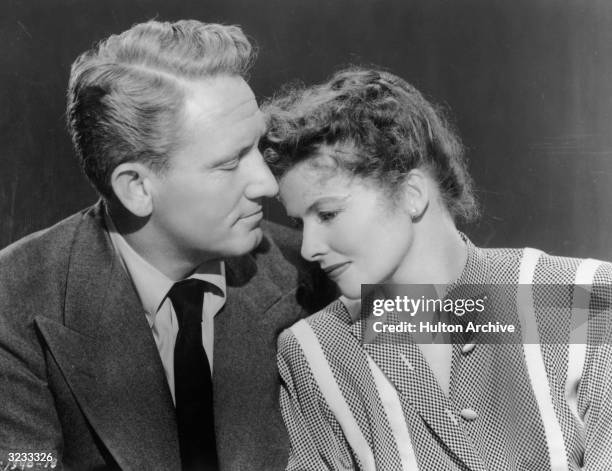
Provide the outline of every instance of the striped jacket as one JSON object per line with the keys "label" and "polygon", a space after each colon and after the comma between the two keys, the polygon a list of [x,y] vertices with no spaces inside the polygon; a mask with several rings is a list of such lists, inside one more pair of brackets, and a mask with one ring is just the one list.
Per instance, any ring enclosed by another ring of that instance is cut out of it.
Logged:
{"label": "striped jacket", "polygon": [[[445,470],[511,471],[612,470],[612,265],[599,261],[553,257],[532,249],[479,249],[468,243],[468,262],[458,283],[529,285],[531,298],[492,306],[495,311],[520,326],[520,336],[527,332],[537,341],[503,344],[479,343],[476,335],[469,344],[453,343],[449,396],[444,394],[416,344],[363,343],[361,321],[353,322],[347,309],[339,300],[283,332],[279,338],[278,364],[282,380],[281,407],[292,445],[287,470]],[[551,290],[538,290],[538,285],[555,285],[554,310],[547,309]],[[589,322],[573,322],[578,314]]]}

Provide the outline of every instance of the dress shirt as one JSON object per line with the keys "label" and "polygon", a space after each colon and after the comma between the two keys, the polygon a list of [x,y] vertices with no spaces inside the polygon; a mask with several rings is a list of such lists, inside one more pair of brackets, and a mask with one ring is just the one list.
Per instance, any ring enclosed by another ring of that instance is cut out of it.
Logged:
{"label": "dress shirt", "polygon": [[[175,401],[174,382],[174,348],[178,330],[178,322],[174,308],[167,294],[177,280],[171,280],[137,253],[121,235],[107,213],[105,219],[112,244],[132,282],[142,304],[146,318],[151,329],[159,352],[173,399]],[[223,261],[214,261],[202,264],[187,278],[193,278],[205,281],[209,289],[205,290],[202,312],[202,343],[207,355],[212,373],[213,368],[214,317],[221,309],[225,303],[226,293],[225,267]]]}

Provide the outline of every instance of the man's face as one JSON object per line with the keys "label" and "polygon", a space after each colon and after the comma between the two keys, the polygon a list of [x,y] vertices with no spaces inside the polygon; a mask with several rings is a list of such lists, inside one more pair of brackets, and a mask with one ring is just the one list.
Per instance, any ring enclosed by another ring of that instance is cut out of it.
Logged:
{"label": "man's face", "polygon": [[178,257],[178,261],[196,266],[206,260],[245,254],[257,246],[263,236],[258,224],[262,218],[261,198],[274,196],[279,188],[258,150],[258,142],[265,130],[265,120],[247,83],[240,77],[221,76],[188,85],[181,141],[178,150],[169,157],[169,168],[151,178],[153,206],[150,222],[156,245],[170,257]]}

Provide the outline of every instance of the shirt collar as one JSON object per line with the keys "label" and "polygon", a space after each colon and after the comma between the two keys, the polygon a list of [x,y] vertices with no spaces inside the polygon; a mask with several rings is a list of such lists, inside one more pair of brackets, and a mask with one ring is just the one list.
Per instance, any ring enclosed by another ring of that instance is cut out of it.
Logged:
{"label": "shirt collar", "polygon": [[[105,222],[114,248],[131,279],[145,311],[150,326],[152,325],[156,315],[164,301],[167,294],[175,282],[169,278],[148,262],[135,251],[118,231],[110,216],[105,212]],[[194,278],[210,283],[221,297],[226,298],[225,266],[223,261],[212,261],[203,263],[187,278]]]}
{"label": "shirt collar", "polygon": [[466,299],[471,298],[476,298],[482,295],[490,281],[489,264],[486,254],[483,250],[477,247],[470,241],[466,235],[460,232],[460,234],[465,244],[467,253],[467,257],[465,265],[459,277],[453,282],[448,285],[445,290],[445,298],[456,299],[462,298]]}

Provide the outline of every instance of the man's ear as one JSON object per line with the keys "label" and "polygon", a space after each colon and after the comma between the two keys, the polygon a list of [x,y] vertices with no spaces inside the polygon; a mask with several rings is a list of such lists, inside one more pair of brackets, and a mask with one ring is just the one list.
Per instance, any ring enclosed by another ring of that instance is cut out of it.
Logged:
{"label": "man's ear", "polygon": [[137,162],[126,162],[116,167],[112,173],[111,178],[111,185],[117,198],[119,199],[125,208],[135,215],[141,217],[147,217],[153,212],[153,201],[151,189],[151,176],[152,170],[144,164]]}
{"label": "man's ear", "polygon": [[410,171],[403,181],[404,201],[404,206],[413,221],[420,219],[430,204],[431,190],[430,186],[431,180],[426,171],[417,168]]}

